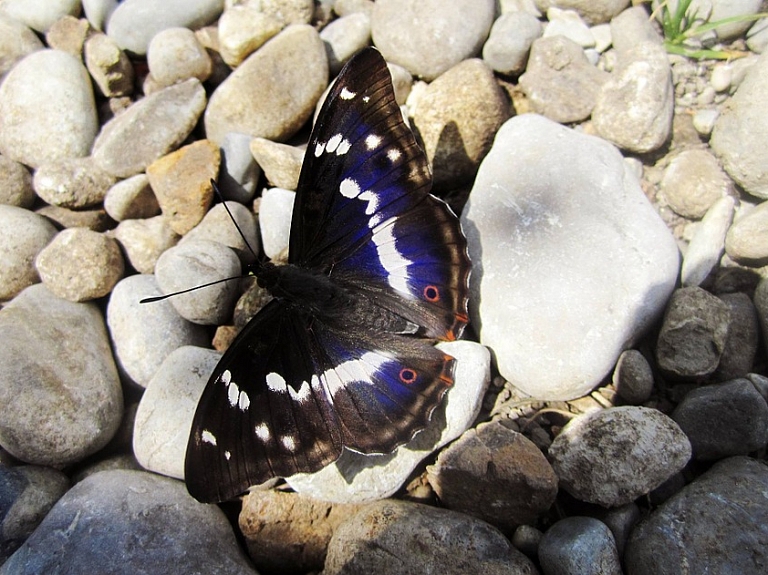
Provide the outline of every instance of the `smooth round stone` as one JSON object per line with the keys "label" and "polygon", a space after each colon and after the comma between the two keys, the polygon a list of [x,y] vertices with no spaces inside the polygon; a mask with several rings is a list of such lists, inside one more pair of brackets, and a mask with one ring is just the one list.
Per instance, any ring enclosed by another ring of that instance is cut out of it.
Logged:
{"label": "smooth round stone", "polygon": [[538,555],[543,571],[548,575],[623,575],[621,564],[612,533],[606,525],[596,518],[573,516],[560,520],[545,532],[540,542]]}
{"label": "smooth round stone", "polygon": [[380,455],[365,455],[345,450],[336,462],[313,474],[297,474],[286,479],[291,488],[298,492],[321,500],[343,503],[369,502],[391,496],[406,482],[420,462],[431,453],[457,438],[472,425],[482,406],[482,400],[490,381],[490,355],[487,349],[473,342],[463,341],[438,343],[437,348],[457,359],[455,379],[444,400],[432,413],[430,423],[410,441],[396,449],[393,453]]}
{"label": "smooth round stone", "polygon": [[3,13],[0,13],[0,77],[4,76],[7,72],[11,70],[16,63],[32,52],[43,49],[44,45],[32,30],[17,20]]}
{"label": "smooth round stone", "polygon": [[98,128],[95,104],[90,78],[85,68],[78,59],[71,55],[57,50],[39,50],[25,57],[8,73],[0,87],[0,153],[33,168],[50,161],[66,158],[86,156],[89,152]]}
{"label": "smooth round stone", "polygon": [[212,61],[206,50],[198,40],[193,31],[187,28],[169,28],[158,33],[151,41],[148,48],[147,59],[150,72],[155,81],[162,86],[169,86],[184,80],[194,77],[204,83],[212,73]]}
{"label": "smooth round stone", "polygon": [[687,394],[671,415],[689,439],[691,443],[694,458],[700,460],[716,460],[735,455],[746,455],[751,452],[764,448],[768,442],[768,404],[752,383],[746,379],[737,379],[729,382],[694,389]]}
{"label": "smooth round stone", "polygon": [[182,318],[168,300],[151,303],[140,304],[140,300],[163,295],[157,285],[155,277],[150,275],[135,275],[122,279],[113,289],[107,308],[107,321],[112,339],[115,357],[124,377],[141,387],[145,387],[165,359],[173,350],[185,345],[204,347],[209,343],[205,329]]}
{"label": "smooth round stone", "polygon": [[474,269],[470,277],[470,310],[472,323],[482,343],[493,349],[501,375],[524,392],[536,398],[569,399],[587,394],[612,371],[619,354],[659,318],[677,279],[679,262],[676,242],[643,193],[638,180],[628,171],[618,150],[601,139],[578,133],[537,115],[529,114],[512,118],[501,127],[490,151],[481,165],[461,219]]}
{"label": "smooth round stone", "polygon": [[693,118],[693,125],[699,134],[705,137],[709,137],[713,131],[715,123],[720,113],[717,109],[703,109],[695,111]]}
{"label": "smooth round stone", "polygon": [[759,573],[768,562],[768,549],[764,543],[768,538],[768,469],[761,461],[741,456],[722,460],[655,510],[634,529],[627,544],[624,557],[627,575],[678,575],[682,573]]}
{"label": "smooth round stone", "polygon": [[633,502],[622,506],[606,510],[597,514],[597,518],[605,524],[611,531],[620,557],[623,556],[623,551],[627,540],[632,530],[639,520],[641,515],[640,509],[637,504]]}
{"label": "smooth round stone", "polygon": [[356,52],[370,44],[371,32],[370,15],[361,12],[357,12],[337,19],[328,24],[320,33],[320,37],[326,45],[328,53],[330,73],[334,76],[340,71],[342,67]]}
{"label": "smooth round stone", "polygon": [[250,149],[251,136],[230,132],[224,136],[220,149],[221,155],[221,164],[218,181],[219,190],[224,200],[232,200],[245,204],[253,200],[261,173],[260,165],[255,161]]}
{"label": "smooth round stone", "polygon": [[453,511],[402,501],[388,500],[369,504],[337,528],[330,542],[323,572],[327,575],[366,573],[373,575],[393,573],[393,564],[401,573],[440,573],[444,575],[465,575],[469,573],[482,573],[486,575],[532,575],[537,572],[532,563],[521,553],[496,529],[481,521]]}
{"label": "smooth round stone", "polygon": [[[509,118],[510,112],[508,101],[498,84],[491,69],[481,59],[472,59],[464,61],[448,70],[432,82],[423,92],[416,103],[413,118],[413,125],[420,136],[433,173],[433,184],[435,188],[453,187],[473,180],[480,162],[490,149],[494,136],[503,122]],[[473,86],[470,92],[466,86]],[[482,108],[483,114],[477,113]]]}
{"label": "smooth round stone", "polygon": [[608,507],[624,505],[653,490],[686,465],[691,456],[691,445],[681,429],[673,420],[655,409],[631,406],[611,408],[577,417],[566,425],[550,446],[548,456],[563,488],[579,500]]}
{"label": "smooth round stone", "polygon": [[581,18],[578,13],[571,10],[562,10],[554,6],[547,9],[547,23],[544,29],[543,37],[563,36],[571,40],[583,48],[592,48],[595,44],[595,40],[589,28]]}
{"label": "smooth round stone", "polygon": [[45,40],[49,48],[64,51],[74,56],[79,59],[83,56],[83,48],[88,36],[94,33],[94,32],[87,20],[77,18],[73,16],[64,16],[55,22],[46,33]]}
{"label": "smooth round stone", "polygon": [[524,71],[528,58],[529,51],[534,40],[541,37],[543,30],[540,21],[535,17],[524,12],[512,12],[500,16],[494,23],[491,29],[490,34],[483,47],[482,55],[485,62],[496,72],[503,74],[518,74]]}
{"label": "smooth round stone", "polygon": [[113,232],[115,238],[121,245],[131,266],[142,274],[152,274],[157,260],[163,252],[178,243],[180,236],[173,231],[161,215],[153,218],[141,219],[131,219],[122,221]]}
{"label": "smooth round stone", "polygon": [[535,523],[538,517],[549,509],[554,502],[558,489],[558,479],[546,458],[535,444],[521,434],[507,428],[498,422],[490,422],[469,430],[456,441],[440,453],[435,464],[427,467],[427,478],[445,507],[479,518],[497,527],[506,533],[511,533],[518,525]]}
{"label": "smooth round stone", "polygon": [[156,196],[162,212],[169,226],[178,234],[184,235],[201,222],[213,199],[213,187],[211,183],[218,173],[221,159],[219,148],[208,140],[198,140],[160,158],[148,166],[146,172],[151,186]]}
{"label": "smooth round stone", "polygon": [[296,190],[298,186],[298,181],[305,153],[303,149],[285,144],[276,143],[262,138],[253,138],[250,143],[250,151],[258,164],[264,172],[268,182],[273,186],[287,190]]}
{"label": "smooth round stone", "polygon": [[[166,294],[173,293],[227,278],[239,278],[241,274],[241,267],[239,259],[233,250],[215,241],[198,239],[179,244],[165,251],[158,260],[155,267],[156,278],[162,292]],[[182,317],[196,324],[209,325],[216,325],[224,323],[229,319],[237,295],[238,281],[227,281],[188,293],[181,294],[170,298],[170,302]]]}
{"label": "smooth round stone", "polygon": [[753,369],[759,341],[759,327],[758,314],[755,306],[749,296],[742,292],[722,294],[718,297],[728,305],[729,315],[728,334],[725,347],[715,374],[716,381],[724,381],[747,376]]}
{"label": "smooth round stone", "polygon": [[656,356],[658,365],[669,377],[679,380],[699,380],[713,373],[717,367],[725,347],[728,330],[729,314],[728,306],[717,297],[698,287],[678,288],[670,297],[656,345]]}
{"label": "smooth round stone", "polygon": [[415,3],[408,0],[380,0],[375,3],[371,19],[372,36],[374,45],[379,48],[387,61],[401,65],[414,75],[430,82],[458,63],[479,53],[493,23],[495,8],[494,0],[426,0]]}
{"label": "smooth round stone", "polygon": [[84,228],[70,228],[60,232],[39,254],[36,259],[36,266],[43,282],[54,295],[71,301],[78,302],[94,299],[107,295],[123,275],[124,265],[122,254],[116,241],[103,234]]}
{"label": "smooth round stone", "polygon": [[720,198],[734,193],[732,182],[720,167],[718,161],[709,151],[702,149],[693,149],[683,151],[674,157],[665,171],[660,185],[662,193],[670,208],[677,213],[687,218],[698,219],[703,217],[714,203]]}
{"label": "smooth round stone", "polygon": [[727,233],[725,240],[725,248],[727,255],[737,262],[750,266],[757,267],[768,264],[768,201],[764,201],[755,208],[741,217],[737,217]]}
{"label": "smooth round stone", "polygon": [[89,157],[83,158],[68,158],[47,162],[41,165],[34,175],[33,184],[36,193],[47,203],[67,208],[79,209],[86,208],[99,204],[103,201],[108,189],[115,183],[115,178],[104,171]]}
{"label": "smooth round stone", "polygon": [[146,174],[139,174],[120,181],[111,187],[107,192],[104,199],[104,208],[111,218],[118,222],[130,219],[140,219],[153,217],[160,213],[160,208],[156,198],[149,184]]}
{"label": "smooth round stone", "polygon": [[85,16],[90,24],[96,29],[102,31],[106,28],[106,24],[112,14],[119,4],[119,0],[82,0],[82,6]]}
{"label": "smooth round stone", "polygon": [[684,287],[701,285],[719,263],[725,249],[726,235],[732,223],[736,204],[736,200],[731,196],[724,196],[717,200],[706,213],[691,239],[683,259],[681,273],[681,282]]}
{"label": "smooth round stone", "polygon": [[314,0],[260,0],[259,4],[262,11],[286,25],[299,24],[310,24],[314,13]]}
{"label": "smooth round stone", "polygon": [[[60,499],[35,532],[3,567],[4,573],[24,575],[62,572],[61,565],[76,566],[84,572],[101,573],[201,573],[236,575],[255,575],[238,546],[231,525],[222,511],[216,505],[201,505],[188,495],[182,482],[141,471],[113,470],[93,474],[77,484]],[[119,566],[114,565],[119,556]]]}
{"label": "smooth round stone", "polygon": [[4,14],[39,32],[46,32],[52,24],[62,17],[68,15],[77,16],[80,10],[80,0],[47,0],[43,2],[28,2],[24,0],[3,0],[0,9]]}
{"label": "smooth round stone", "polygon": [[746,36],[747,40],[746,45],[753,53],[760,54],[764,52],[768,49],[768,23],[764,17],[753,24],[748,31]]}
{"label": "smooth round stone", "polygon": [[630,404],[635,405],[643,403],[649,399],[652,391],[654,382],[652,368],[643,355],[638,350],[626,350],[620,355],[612,377],[613,382],[620,397]]}
{"label": "smooth round stone", "polygon": [[589,62],[582,48],[572,41],[563,37],[555,36],[550,38],[539,38],[532,43],[530,54],[525,73],[520,77],[520,85],[530,101],[533,110],[559,123],[579,122],[589,117],[596,103],[600,88],[609,78],[608,74],[598,69]]}
{"label": "smooth round stone", "polygon": [[104,232],[114,225],[112,221],[103,209],[96,208],[94,209],[73,210],[53,205],[45,205],[34,211],[44,217],[56,226],[60,228],[83,227],[99,232]]}
{"label": "smooth round stone", "polygon": [[114,10],[108,20],[106,28],[107,34],[115,39],[122,49],[140,56],[145,55],[152,38],[160,32],[168,28],[185,27],[193,30],[209,24],[217,19],[224,7],[224,0],[166,0],[160,4],[153,0],[125,0]]}
{"label": "smooth round stone", "polygon": [[674,107],[674,92],[669,61],[665,49],[655,42],[642,42],[623,53],[619,68],[613,72],[610,79],[602,86],[592,113],[592,120],[597,134],[627,151],[645,153],[658,149],[668,138],[671,132]]}
{"label": "smooth round stone", "polygon": [[287,254],[290,232],[290,225],[295,197],[295,192],[279,188],[271,188],[263,191],[259,211],[259,227],[261,234],[261,239],[265,255],[271,259],[276,259],[282,254]]}
{"label": "smooth round stone", "polygon": [[237,202],[229,201],[226,205],[219,203],[211,208],[200,223],[182,238],[180,246],[190,241],[207,240],[217,242],[232,249],[237,255],[243,264],[252,263],[256,258],[255,254],[259,252],[258,230],[254,214],[245,206]]}
{"label": "smooth round stone", "polygon": [[65,474],[51,468],[25,465],[10,467],[0,464],[0,496],[2,515],[0,522],[0,564],[4,563],[33,532],[54,504],[69,488],[70,482]]}
{"label": "smooth round stone", "polygon": [[62,466],[77,462],[103,448],[116,432],[122,416],[123,402],[122,391],[101,312],[94,304],[74,303],[55,297],[41,284],[26,289],[0,311],[0,332],[4,334],[4,345],[0,351],[0,403],[5,407],[0,413],[0,445],[20,460],[41,465]]}
{"label": "smooth round stone", "polygon": [[133,65],[114,39],[104,34],[97,33],[89,37],[84,43],[84,55],[86,66],[102,94],[108,98],[126,96],[130,95],[133,91],[134,81]]}
{"label": "smooth round stone", "polygon": [[93,159],[104,171],[120,178],[129,177],[144,171],[150,164],[182,143],[192,131],[205,108],[206,100],[205,91],[199,80],[193,78],[151,94],[134,103],[103,126],[93,145]]}
{"label": "smooth round stone", "polygon": [[282,23],[264,12],[256,6],[246,4],[233,6],[226,10],[220,19],[218,26],[221,58],[231,67],[236,69],[248,56],[281,31],[283,27]]}
{"label": "smooth round stone", "polygon": [[32,176],[24,165],[0,155],[0,204],[5,204],[22,208],[30,208],[33,204],[36,197],[32,184]]}
{"label": "smooth round stone", "polygon": [[765,169],[764,151],[768,146],[768,115],[763,113],[768,106],[768,52],[762,55],[749,69],[742,83],[723,109],[715,124],[710,143],[711,147],[722,163],[725,170],[745,191],[759,198],[768,199],[768,173]]}
{"label": "smooth round stone", "polygon": [[310,118],[315,104],[328,83],[328,62],[324,45],[316,31],[309,25],[290,26],[273,38],[245,60],[213,93],[205,113],[205,127],[207,137],[220,145],[227,132],[237,132],[278,141],[282,141],[294,135]]}
{"label": "smooth round stone", "polygon": [[55,227],[45,218],[27,210],[13,206],[5,205],[0,205],[0,253],[5,254],[0,260],[0,301],[11,299],[23,289],[39,281],[39,277],[34,265],[34,261],[40,251],[49,243],[56,233]]}
{"label": "smooth round stone", "polygon": [[150,471],[183,480],[185,455],[193,417],[199,400],[211,374],[221,358],[221,353],[208,349],[184,345],[170,353],[147,385],[137,410],[133,436],[133,451],[139,463]]}
{"label": "smooth round stone", "polygon": [[660,35],[653,26],[649,18],[645,7],[639,5],[625,9],[610,21],[610,26],[612,43],[617,52],[621,54],[628,52],[635,46],[643,42],[649,42],[661,44],[662,40]]}

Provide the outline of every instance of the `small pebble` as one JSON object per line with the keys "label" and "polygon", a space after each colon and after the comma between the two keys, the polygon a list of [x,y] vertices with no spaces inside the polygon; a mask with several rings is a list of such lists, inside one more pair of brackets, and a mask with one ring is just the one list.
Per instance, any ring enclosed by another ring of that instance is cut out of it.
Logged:
{"label": "small pebble", "polygon": [[705,137],[710,136],[714,127],[716,121],[719,115],[719,111],[715,109],[704,109],[702,110],[698,110],[694,113],[693,122],[694,127],[699,134]]}
{"label": "small pebble", "polygon": [[301,169],[305,154],[305,150],[285,144],[279,144],[263,138],[253,138],[250,143],[250,150],[253,157],[264,172],[267,180],[272,186],[289,190],[296,190]]}
{"label": "small pebble", "polygon": [[0,203],[23,208],[30,208],[33,204],[36,196],[32,184],[32,176],[25,166],[6,157],[0,155]]}
{"label": "small pebble", "polygon": [[70,228],[74,227],[87,228],[97,232],[103,232],[115,225],[104,209],[99,208],[91,209],[83,209],[75,210],[53,205],[45,205],[35,210],[36,213],[46,218],[60,228]]}
{"label": "small pebble", "polygon": [[494,71],[503,74],[518,74],[524,71],[532,43],[543,34],[541,22],[535,17],[524,12],[513,12],[501,15],[494,23],[489,36],[484,45],[482,54],[485,61]]}
{"label": "small pebble", "polygon": [[747,376],[752,371],[758,347],[759,337],[759,325],[757,311],[749,296],[745,293],[737,292],[718,295],[729,307],[729,317],[728,334],[724,350],[714,377],[720,382]]}
{"label": "small pebble", "polygon": [[234,5],[225,11],[220,19],[218,29],[221,57],[230,67],[235,68],[241,64],[248,56],[281,31],[282,23],[254,6],[248,4]]}
{"label": "small pebble", "polygon": [[293,191],[277,188],[271,188],[263,191],[259,210],[259,226],[264,253],[269,259],[274,259],[287,252],[289,242],[290,226],[295,196]]}
{"label": "small pebble", "polygon": [[339,72],[344,64],[359,50],[370,44],[371,34],[370,16],[364,13],[358,12],[333,21],[320,32],[320,37],[326,45],[329,58],[330,75],[335,76]]}
{"label": "small pebble", "polygon": [[162,253],[179,242],[180,236],[171,229],[163,216],[143,219],[128,219],[121,222],[115,229],[113,233],[115,238],[120,244],[126,255],[128,261],[135,270],[142,274],[153,274],[156,262]]}
{"label": "small pebble", "polygon": [[255,216],[248,208],[237,202],[229,201],[226,205],[219,203],[211,208],[200,223],[183,237],[179,244],[183,244],[189,241],[208,240],[214,241],[230,248],[236,253],[243,264],[252,263],[256,258],[255,254],[259,253],[259,243],[257,226]]}
{"label": "small pebble", "polygon": [[35,173],[33,180],[33,186],[37,195],[49,204],[72,209],[79,209],[91,207],[102,203],[108,190],[115,182],[115,178],[103,170],[89,157],[64,159],[47,162],[40,166]]}
{"label": "small pebble", "polygon": [[2,11],[8,16],[39,32],[44,33],[60,18],[69,15],[78,15],[80,8],[80,0],[58,0],[46,2],[28,2],[24,0],[4,0],[1,7]]}
{"label": "small pebble", "polygon": [[218,182],[219,190],[225,200],[233,200],[245,204],[252,200],[256,191],[256,186],[261,175],[260,165],[254,160],[250,147],[251,138],[247,135],[231,132],[224,136],[220,149],[221,155],[221,165]]}
{"label": "small pebble", "polygon": [[540,543],[538,556],[544,575],[622,575],[621,563],[612,533],[606,525],[595,518],[573,516],[558,521],[544,533]]}
{"label": "small pebble", "polygon": [[66,52],[78,58],[82,57],[85,42],[94,32],[86,19],[79,19],[73,16],[64,16],[55,22],[49,29],[46,34],[46,42],[49,47]]}
{"label": "small pebble", "polygon": [[701,285],[716,267],[724,253],[726,235],[733,220],[736,201],[732,196],[726,195],[715,201],[702,219],[690,241],[682,263],[681,276],[681,282],[684,287]]}
{"label": "small pebble", "polygon": [[684,150],[674,157],[665,171],[661,184],[661,191],[669,206],[677,213],[685,217],[697,219],[702,218],[716,201],[723,196],[733,194],[733,183],[721,168],[717,160],[709,151],[702,149]]}
{"label": "small pebble", "polygon": [[160,213],[160,208],[156,198],[149,184],[146,174],[139,174],[117,182],[108,190],[104,199],[104,208],[111,218],[118,222],[129,219],[140,219],[152,217]]}
{"label": "small pebble", "polygon": [[741,217],[737,217],[726,235],[725,246],[726,253],[735,261],[751,267],[759,267],[768,264],[768,201],[764,201],[755,208]]}
{"label": "small pebble", "polygon": [[11,70],[15,64],[29,54],[36,51],[44,48],[43,44],[34,32],[22,23],[9,16],[4,13],[0,12],[0,37],[3,41],[0,45],[0,77],[4,76],[7,72]]}
{"label": "small pebble", "polygon": [[113,39],[104,34],[98,33],[93,35],[85,42],[84,51],[86,67],[103,95],[109,98],[127,96],[133,92],[134,78],[133,66],[128,58]]}
{"label": "small pebble", "polygon": [[653,389],[654,380],[651,366],[642,354],[636,350],[626,350],[620,355],[613,374],[612,380],[620,397],[632,405],[639,405],[648,400]]}
{"label": "small pebble", "polygon": [[574,42],[583,48],[590,48],[595,46],[595,40],[589,28],[581,18],[577,11],[569,10],[565,10],[552,6],[547,11],[547,18],[548,22],[544,28],[543,37],[547,37],[562,36]]}
{"label": "small pebble", "polygon": [[210,76],[212,72],[212,61],[205,48],[201,45],[193,31],[186,28],[169,28],[158,33],[150,42],[147,54],[147,61],[152,78],[157,82],[159,86],[165,87],[194,77],[204,83]]}

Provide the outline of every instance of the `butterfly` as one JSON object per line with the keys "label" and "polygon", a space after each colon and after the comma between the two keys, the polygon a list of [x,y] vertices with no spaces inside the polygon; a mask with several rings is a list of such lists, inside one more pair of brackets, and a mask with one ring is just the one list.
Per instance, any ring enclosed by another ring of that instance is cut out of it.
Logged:
{"label": "butterfly", "polygon": [[186,453],[185,479],[189,493],[202,503],[228,500],[271,478],[316,471],[338,459],[344,448],[365,454],[389,453],[423,429],[453,381],[455,359],[434,347],[435,340],[457,340],[467,323],[469,261],[466,242],[457,217],[445,203],[430,194],[431,176],[427,159],[403,119],[385,60],[375,48],[367,48],[354,55],[339,74],[322,107],[312,131],[299,178],[291,222],[288,263],[281,266],[268,262],[255,263],[248,271],[274,296],[237,335],[215,368],[196,407]]}

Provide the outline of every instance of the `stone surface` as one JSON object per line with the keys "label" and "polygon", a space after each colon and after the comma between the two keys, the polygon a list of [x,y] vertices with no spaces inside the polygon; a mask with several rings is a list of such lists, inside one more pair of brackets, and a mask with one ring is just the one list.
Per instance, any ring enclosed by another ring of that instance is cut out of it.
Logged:
{"label": "stone surface", "polygon": [[149,275],[134,275],[123,279],[114,288],[107,307],[107,323],[109,327],[116,361],[123,377],[141,387],[145,387],[167,356],[174,350],[184,345],[207,346],[208,338],[203,328],[185,320],[177,313],[169,301],[141,304],[140,299],[162,295],[154,277]]}
{"label": "stone surface", "polygon": [[0,204],[5,204],[22,208],[30,208],[33,204],[36,196],[32,184],[32,176],[24,165],[0,155]]}
{"label": "stone surface", "polygon": [[572,10],[565,10],[552,6],[547,11],[547,23],[542,36],[547,37],[561,36],[571,40],[583,48],[593,48],[595,45],[595,39],[586,23],[584,22],[578,13]]}
{"label": "stone surface", "polygon": [[[433,171],[433,185],[436,189],[445,188],[452,189],[472,180],[480,162],[490,149],[495,133],[510,114],[509,105],[491,70],[481,59],[470,59],[462,62],[442,74],[430,84],[416,102],[412,111],[414,130],[420,138]],[[483,113],[477,114],[481,108]]]}
{"label": "stone surface", "polygon": [[233,5],[226,10],[220,19],[218,24],[221,57],[230,67],[235,68],[241,64],[248,56],[281,31],[283,23],[263,12],[259,7],[247,4]]}
{"label": "stone surface", "polygon": [[187,28],[169,28],[160,32],[152,38],[148,48],[147,61],[152,77],[160,86],[169,86],[193,77],[204,83],[211,76],[213,64],[211,58],[198,40],[193,32]]}
{"label": "stone surface", "polygon": [[432,413],[430,424],[410,441],[396,449],[392,454],[376,455],[364,455],[345,450],[336,462],[313,474],[298,474],[287,478],[287,482],[296,491],[323,500],[343,503],[372,501],[391,496],[401,487],[419,463],[432,452],[461,435],[473,423],[479,412],[484,394],[490,379],[490,357],[487,350],[474,342],[457,341],[437,344],[439,349],[454,356],[458,359],[454,384],[439,407]]}
{"label": "stone surface", "polygon": [[314,106],[328,82],[327,60],[324,45],[313,28],[303,25],[289,26],[245,60],[213,93],[205,113],[205,126],[207,137],[220,145],[228,132],[239,132],[253,136],[282,141],[294,135],[311,116]]}
{"label": "stone surface", "polygon": [[0,403],[5,407],[0,413],[0,445],[20,460],[41,465],[64,466],[81,460],[105,446],[117,429],[123,412],[123,396],[102,315],[95,305],[69,302],[54,296],[41,284],[26,289],[0,311],[0,330],[4,335],[4,345],[0,350]]}
{"label": "stone surface", "polygon": [[676,290],[670,298],[656,345],[656,356],[659,367],[669,376],[675,379],[692,379],[703,378],[713,373],[717,367],[725,346],[728,331],[729,313],[728,307],[722,300],[698,287],[688,287]]}
{"label": "stone surface", "polygon": [[40,251],[49,243],[56,233],[55,227],[45,218],[22,208],[6,205],[0,205],[0,250],[4,255],[0,260],[0,301],[9,300],[25,288],[39,281],[39,275],[34,265],[34,261]]}
{"label": "stone surface", "polygon": [[624,53],[643,42],[649,42],[661,44],[662,40],[660,35],[653,26],[648,13],[644,6],[638,5],[624,10],[610,21],[610,26],[612,41],[614,47],[618,53]]}
{"label": "stone surface", "polygon": [[612,533],[606,525],[597,519],[588,517],[572,516],[559,521],[546,531],[540,542],[538,556],[545,575],[569,575],[577,573],[583,575],[623,575],[619,556]]}
{"label": "stone surface", "polygon": [[124,269],[123,257],[116,241],[100,233],[84,228],[70,228],[60,232],[37,256],[35,264],[43,282],[54,295],[75,302],[85,301],[99,298],[108,294],[123,275]]}
{"label": "stone surface", "polygon": [[644,196],[636,178],[631,175],[617,150],[600,139],[577,133],[531,113],[511,119],[502,126],[492,148],[482,164],[461,219],[473,264],[470,304],[472,323],[482,342],[494,350],[500,374],[524,392],[537,398],[566,399],[587,394],[611,372],[620,353],[659,317],[678,276],[678,251],[672,236]]}
{"label": "stone surface", "polygon": [[182,245],[187,242],[201,240],[208,240],[217,242],[232,249],[244,265],[254,262],[259,251],[259,243],[257,225],[253,212],[240,203],[230,201],[225,204],[219,203],[213,206],[198,225],[187,233],[180,242]]}
{"label": "stone surface", "polygon": [[205,90],[197,79],[190,79],[176,85],[160,90],[134,103],[124,112],[116,116],[103,126],[93,146],[93,159],[105,171],[117,177],[124,178],[137,174],[145,170],[149,164],[175,148],[190,134],[206,104]]}
{"label": "stone surface", "polygon": [[553,6],[563,9],[574,10],[590,25],[598,24],[608,22],[624,10],[629,4],[629,0],[607,0],[599,2],[595,2],[587,0],[535,0],[534,3],[539,10],[545,12]]}
{"label": "stone surface", "polygon": [[0,86],[0,153],[29,166],[36,167],[48,161],[88,155],[98,128],[94,97],[90,78],[84,66],[74,56],[58,50],[40,50],[32,53],[16,64],[12,71],[7,74]]}
{"label": "stone surface", "polygon": [[149,184],[146,174],[138,174],[120,181],[111,187],[107,192],[104,198],[104,208],[111,218],[118,222],[125,220],[150,218],[160,213],[160,208],[156,198]]}
{"label": "stone surface", "polygon": [[638,350],[625,350],[619,357],[613,375],[612,380],[620,397],[630,404],[637,405],[644,403],[650,397],[653,387],[654,381],[652,369],[645,357]]}
{"label": "stone surface", "polygon": [[703,283],[704,281],[717,266],[725,250],[726,235],[733,220],[736,201],[732,196],[724,196],[717,200],[706,213],[691,239],[682,262],[681,277],[682,286],[697,286]]}
{"label": "stone surface", "polygon": [[0,5],[0,11],[39,32],[45,32],[56,21],[60,18],[67,15],[75,15],[79,13],[79,0],[52,0],[41,3],[30,3],[23,0],[4,0]]}
{"label": "stone surface", "polygon": [[716,380],[725,381],[745,376],[752,371],[760,337],[757,311],[749,296],[744,292],[722,294],[718,297],[727,304],[729,311],[728,333],[723,351],[715,373]]}
{"label": "stone surface", "polygon": [[115,40],[104,34],[97,33],[88,38],[84,45],[84,54],[86,67],[103,95],[109,98],[129,95],[133,92],[134,76],[133,65],[127,56],[120,48]]}
{"label": "stone surface", "polygon": [[750,211],[738,217],[728,231],[725,240],[725,250],[729,257],[742,264],[755,267],[763,266],[768,264],[768,201],[764,201]]}
{"label": "stone surface", "polygon": [[139,463],[149,471],[184,480],[184,463],[187,444],[196,407],[208,379],[221,357],[221,353],[199,347],[183,346],[171,351],[148,383],[137,410],[133,436],[133,451]]}
{"label": "stone surface", "polygon": [[401,501],[390,500],[370,504],[338,527],[331,539],[323,573],[329,575],[366,573],[372,575],[399,573],[423,573],[438,572],[444,575],[465,575],[469,573],[481,573],[485,575],[534,575],[537,571],[531,562],[511,545],[496,529],[483,522],[452,511]]}
{"label": "stone surface", "polygon": [[115,228],[113,235],[122,247],[131,266],[141,274],[152,274],[157,260],[163,252],[179,242],[180,236],[171,229],[161,215],[153,218],[143,219],[129,219],[122,222]]}
{"label": "stone surface", "polygon": [[703,387],[689,391],[671,415],[689,439],[691,443],[694,458],[700,460],[716,460],[735,455],[743,455],[764,448],[768,442],[768,404],[748,379],[737,379],[732,381]]}
{"label": "stone surface", "polygon": [[491,29],[490,34],[483,47],[482,55],[485,62],[496,72],[503,74],[518,74],[524,72],[532,42],[542,35],[542,26],[539,20],[532,15],[524,12],[511,12],[500,16],[496,19]]}
{"label": "stone surface", "polygon": [[291,221],[295,196],[295,192],[279,188],[270,188],[263,191],[259,211],[259,226],[264,253],[271,259],[287,256]]}
{"label": "stone surface", "polygon": [[74,209],[81,209],[96,206],[103,201],[107,191],[115,182],[115,178],[105,172],[88,157],[82,158],[66,158],[47,162],[41,165],[35,173],[33,180],[33,184],[36,194],[49,204]]}
{"label": "stone surface", "polygon": [[22,23],[4,13],[0,13],[0,78],[4,75],[20,60],[32,52],[43,49],[43,44],[34,32]]}
{"label": "stone surface", "polygon": [[435,464],[427,468],[428,478],[444,507],[477,517],[510,534],[521,524],[534,524],[539,516],[547,511],[554,502],[558,489],[557,478],[542,452],[523,435],[508,429],[498,422],[491,422],[469,430],[440,454]]}
{"label": "stone surface", "polygon": [[768,566],[768,524],[764,521],[768,511],[768,468],[760,462],[746,457],[732,457],[716,463],[710,470],[664,503],[634,529],[627,544],[624,557],[627,575],[678,575],[682,573],[762,573]]}
{"label": "stone surface", "polygon": [[61,18],[53,23],[46,33],[45,40],[48,47],[66,52],[74,56],[79,59],[83,57],[83,48],[86,41],[95,32],[86,19],[80,19],[69,15]]}
{"label": "stone surface", "polygon": [[45,205],[35,210],[35,213],[43,217],[58,227],[62,228],[81,227],[90,229],[94,231],[103,232],[115,224],[102,208],[74,210],[52,205]]}
{"label": "stone surface", "polygon": [[60,499],[35,532],[11,559],[0,568],[2,575],[20,574],[63,573],[73,564],[87,573],[194,573],[251,575],[256,574],[239,549],[230,524],[222,511],[215,506],[199,504],[189,496],[181,482],[140,471],[113,470],[94,474],[81,481]]}
{"label": "stone surface", "polygon": [[253,138],[250,143],[250,151],[258,164],[264,172],[268,182],[278,188],[282,188],[286,190],[296,190],[305,153],[303,149],[288,145],[278,143],[262,138]]}
{"label": "stone surface", "polygon": [[325,43],[329,61],[329,68],[331,75],[336,75],[347,61],[358,51],[370,44],[371,34],[370,15],[362,12],[358,12],[341,17],[329,23],[320,33],[320,37]]}
{"label": "stone surface", "polygon": [[716,159],[709,151],[702,149],[691,149],[682,152],[674,157],[665,171],[661,184],[661,191],[669,206],[677,213],[687,218],[698,219],[703,217],[714,203],[723,196],[734,194],[732,182],[720,167]]}
{"label": "stone surface", "polygon": [[253,199],[261,173],[260,167],[255,161],[250,149],[251,138],[247,135],[231,132],[225,136],[221,144],[221,164],[218,182],[219,190],[224,200],[233,200],[242,203],[248,203]]}
{"label": "stone surface", "polygon": [[554,440],[548,452],[549,458],[563,488],[579,500],[610,507],[624,505],[654,489],[686,465],[691,456],[691,446],[685,435],[674,421],[657,410],[643,407],[628,406],[611,408],[578,417],[569,422]]}

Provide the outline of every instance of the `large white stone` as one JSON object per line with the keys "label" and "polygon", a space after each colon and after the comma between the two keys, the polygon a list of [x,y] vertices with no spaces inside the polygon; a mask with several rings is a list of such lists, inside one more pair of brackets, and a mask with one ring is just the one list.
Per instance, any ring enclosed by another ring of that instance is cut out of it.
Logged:
{"label": "large white stone", "polygon": [[630,346],[661,313],[678,276],[679,254],[673,237],[645,197],[635,176],[630,172],[616,148],[599,138],[583,135],[537,115],[529,114],[512,118],[501,127],[489,155],[484,159],[462,216],[472,262],[470,311],[474,329],[482,342],[494,351],[500,374],[525,393],[544,399],[571,399],[588,393],[611,371],[621,351]]}

